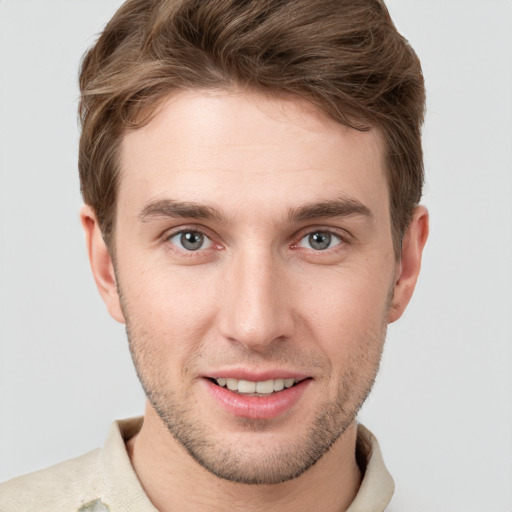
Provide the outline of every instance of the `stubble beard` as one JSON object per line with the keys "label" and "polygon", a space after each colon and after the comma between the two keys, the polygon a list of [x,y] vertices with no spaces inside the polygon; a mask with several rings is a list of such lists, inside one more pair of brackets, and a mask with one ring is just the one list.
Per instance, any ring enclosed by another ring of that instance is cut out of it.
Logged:
{"label": "stubble beard", "polygon": [[[373,387],[379,368],[387,330],[387,318],[392,305],[395,277],[388,288],[386,302],[380,325],[361,336],[358,353],[352,355],[347,371],[338,385],[336,396],[333,400],[326,400],[317,408],[318,412],[302,439],[296,440],[262,455],[261,445],[252,450],[242,449],[238,446],[224,446],[209,432],[207,424],[202,425],[189,405],[189,397],[180,395],[167,380],[167,373],[151,336],[143,330],[132,325],[129,310],[116,272],[117,290],[126,323],[126,330],[131,354],[137,374],[147,398],[171,435],[188,453],[202,467],[219,478],[233,482],[252,485],[268,485],[277,484],[297,478],[317,463],[339,439],[354,420]],[[254,432],[266,430],[267,425],[261,421],[244,418],[242,422],[245,430]],[[278,357],[278,361],[296,360],[295,352],[285,348]],[[318,367],[323,363],[312,354],[301,359],[310,361],[315,360]]]}
{"label": "stubble beard", "polygon": [[[180,395],[167,380],[163,364],[159,366],[160,358],[152,350],[151,338],[131,325],[125,316],[130,349],[137,373],[148,400],[174,439],[204,468],[217,477],[233,482],[248,484],[277,484],[296,478],[315,465],[341,436],[353,421],[372,388],[379,366],[386,329],[386,322],[380,332],[366,340],[339,384],[335,399],[325,401],[317,407],[317,414],[301,439],[291,439],[289,443],[267,451],[261,446],[255,446],[251,449],[238,444],[222,442],[209,430],[207,422],[202,424],[190,405],[189,397]],[[245,418],[240,420],[240,427],[246,432],[264,431],[269,425],[263,420],[253,420]]]}

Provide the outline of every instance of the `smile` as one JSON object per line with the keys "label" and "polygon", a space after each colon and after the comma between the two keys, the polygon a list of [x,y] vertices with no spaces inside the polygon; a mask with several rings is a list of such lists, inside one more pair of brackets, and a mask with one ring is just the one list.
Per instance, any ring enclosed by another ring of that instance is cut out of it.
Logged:
{"label": "smile", "polygon": [[297,384],[304,379],[296,379],[292,378],[284,379],[271,379],[263,381],[251,381],[247,380],[230,378],[217,378],[212,380],[219,386],[226,388],[234,392],[245,395],[258,396],[262,396],[271,395],[272,393],[281,391],[284,389],[288,389]]}
{"label": "smile", "polygon": [[288,374],[282,376],[288,378],[277,378],[269,379],[270,375],[260,376],[253,375],[251,380],[249,375],[236,375],[240,377],[245,376],[245,379],[221,376],[217,375],[205,378],[203,381],[209,394],[219,406],[233,416],[262,420],[275,418],[292,410],[313,382],[313,377],[298,374],[293,377]]}

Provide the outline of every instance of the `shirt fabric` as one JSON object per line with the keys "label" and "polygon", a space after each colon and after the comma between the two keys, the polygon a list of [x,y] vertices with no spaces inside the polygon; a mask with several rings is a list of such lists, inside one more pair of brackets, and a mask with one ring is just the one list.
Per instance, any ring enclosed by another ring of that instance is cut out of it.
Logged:
{"label": "shirt fabric", "polygon": [[[131,464],[124,442],[137,434],[142,425],[142,418],[134,418],[113,423],[103,447],[43,470],[16,478],[0,485],[0,512],[158,512],[146,495]],[[377,440],[370,431],[359,424],[357,447],[359,464],[364,475],[359,491],[346,512],[383,512],[390,501],[394,490],[394,483],[384,464]]]}

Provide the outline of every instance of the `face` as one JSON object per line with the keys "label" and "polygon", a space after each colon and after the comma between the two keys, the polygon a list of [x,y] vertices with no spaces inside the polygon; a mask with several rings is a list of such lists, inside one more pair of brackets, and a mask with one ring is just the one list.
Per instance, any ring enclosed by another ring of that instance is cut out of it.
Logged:
{"label": "face", "polygon": [[107,299],[111,313],[126,324],[135,365],[149,401],[176,441],[207,469],[220,477],[246,483],[275,483],[296,477],[317,462],[351,424],[375,380],[400,266],[393,253],[388,196],[379,131],[359,132],[335,123],[306,102],[245,93],[187,91],[171,97],[146,127],[126,134],[123,144],[115,239],[117,289],[121,300]]}

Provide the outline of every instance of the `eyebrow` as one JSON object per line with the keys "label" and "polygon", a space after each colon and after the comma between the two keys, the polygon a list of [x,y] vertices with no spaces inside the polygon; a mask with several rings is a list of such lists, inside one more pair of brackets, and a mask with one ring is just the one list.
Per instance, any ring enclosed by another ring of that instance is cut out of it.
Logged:
{"label": "eyebrow", "polygon": [[224,218],[219,211],[210,206],[202,205],[192,202],[181,202],[169,199],[161,199],[149,203],[141,212],[138,217],[141,222],[147,222],[149,218],[161,217],[168,218],[189,218],[203,220],[212,220],[219,221]]}
{"label": "eyebrow", "polygon": [[359,201],[352,198],[337,198],[337,199],[308,204],[292,209],[289,214],[289,220],[294,221],[300,221],[309,220],[317,218],[321,218],[344,217],[357,215],[373,219],[373,215],[369,208]]}
{"label": "eyebrow", "polygon": [[[212,206],[204,205],[193,202],[182,202],[170,199],[162,199],[151,202],[145,206],[138,217],[141,222],[147,222],[151,218],[185,218],[214,221],[223,221],[224,217],[221,212]],[[356,199],[350,198],[337,198],[337,199],[307,204],[291,209],[288,214],[289,221],[303,221],[318,218],[344,217],[358,215],[372,219],[373,215],[369,208]]]}

